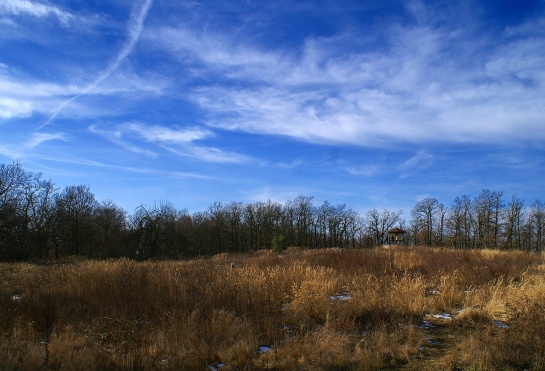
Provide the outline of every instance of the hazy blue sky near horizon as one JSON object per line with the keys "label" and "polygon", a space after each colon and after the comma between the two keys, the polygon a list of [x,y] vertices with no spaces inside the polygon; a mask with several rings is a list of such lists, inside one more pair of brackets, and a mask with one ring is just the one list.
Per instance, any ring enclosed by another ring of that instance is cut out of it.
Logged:
{"label": "hazy blue sky near horizon", "polygon": [[250,0],[170,1],[162,0],[0,0],[0,163],[20,160],[25,170],[42,173],[59,187],[87,184],[99,200],[111,200],[131,213],[139,205],[169,200],[178,210],[203,211],[214,202],[288,201],[299,195],[313,196],[316,205],[326,200],[362,212],[372,208],[405,209],[405,218],[419,198],[434,197],[449,206],[456,195],[477,196],[483,188],[505,192],[506,198],[516,194],[528,204],[545,196],[545,0],[467,0],[463,1],[377,0],[316,1]]}

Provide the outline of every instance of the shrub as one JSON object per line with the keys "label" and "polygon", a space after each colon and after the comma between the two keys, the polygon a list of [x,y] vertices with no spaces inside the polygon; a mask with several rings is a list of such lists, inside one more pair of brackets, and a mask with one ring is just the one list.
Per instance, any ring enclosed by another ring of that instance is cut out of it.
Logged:
{"label": "shrub", "polygon": [[272,242],[273,250],[273,251],[278,252],[282,252],[286,250],[287,249],[287,245],[285,239],[286,238],[282,235],[279,235],[274,238]]}

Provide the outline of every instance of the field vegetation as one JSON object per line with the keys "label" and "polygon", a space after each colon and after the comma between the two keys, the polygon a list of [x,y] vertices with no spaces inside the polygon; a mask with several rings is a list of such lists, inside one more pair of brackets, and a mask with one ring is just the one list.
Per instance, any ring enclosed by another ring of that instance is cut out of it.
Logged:
{"label": "field vegetation", "polygon": [[67,259],[50,264],[0,263],[0,368],[4,370],[62,369],[99,370],[113,369],[130,370],[372,370],[380,369],[429,370],[457,369],[464,370],[545,370],[545,266],[542,254],[519,251],[477,250],[419,247],[393,247],[368,249],[290,249],[280,253],[265,251],[218,255],[179,261],[91,260]]}

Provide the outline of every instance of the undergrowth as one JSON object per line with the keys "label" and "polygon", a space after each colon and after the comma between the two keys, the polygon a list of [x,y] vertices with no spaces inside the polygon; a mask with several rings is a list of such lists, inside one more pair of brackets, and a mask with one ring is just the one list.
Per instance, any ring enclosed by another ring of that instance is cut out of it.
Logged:
{"label": "undergrowth", "polygon": [[264,251],[241,255],[229,254],[178,262],[155,261],[137,262],[129,260],[95,261],[76,260],[55,264],[0,264],[0,363],[5,370],[45,369],[92,370],[107,369],[240,370],[332,370],[417,369],[477,369],[545,369],[545,279],[542,255],[517,251],[505,252],[486,250],[465,251],[437,248],[415,247],[409,248],[357,250],[328,249],[324,250],[289,249],[280,255]]}

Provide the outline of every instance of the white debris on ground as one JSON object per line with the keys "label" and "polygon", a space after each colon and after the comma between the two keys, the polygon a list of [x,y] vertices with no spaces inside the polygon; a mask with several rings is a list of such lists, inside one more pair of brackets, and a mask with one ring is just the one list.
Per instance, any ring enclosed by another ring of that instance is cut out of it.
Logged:
{"label": "white debris on ground", "polygon": [[436,289],[430,289],[425,292],[429,295],[439,295],[440,293],[440,291]]}
{"label": "white debris on ground", "polygon": [[[451,320],[452,319],[452,315],[448,313],[440,313],[438,314],[425,314],[425,318],[429,318],[431,317],[435,319],[447,320]],[[433,325],[429,320],[424,319],[422,323],[419,327],[425,329],[430,329],[435,327],[437,326]]]}
{"label": "white debris on ground", "polygon": [[260,346],[258,352],[260,354],[264,354],[273,350],[273,349],[270,348],[266,346]]}
{"label": "white debris on ground", "polygon": [[22,300],[23,296],[20,294],[14,294],[16,295],[12,295],[11,299],[14,301],[18,301]]}
{"label": "white debris on ground", "polygon": [[[439,313],[435,314],[425,314],[425,318],[431,318],[443,320],[452,320],[454,316],[448,313]],[[430,330],[436,327],[429,320],[424,319],[422,324],[419,327],[426,330]],[[495,320],[493,322],[496,328],[502,329],[506,329],[510,327],[509,325],[501,321]],[[434,346],[440,343],[431,339],[433,338],[427,336],[426,341],[428,346]],[[420,346],[419,349],[422,353],[425,350],[426,346]],[[459,313],[462,311],[458,311]]]}
{"label": "white debris on ground", "polygon": [[426,317],[430,317],[430,316],[437,319],[441,319],[448,320],[452,319],[452,315],[448,313],[440,313],[438,314],[426,314]]}
{"label": "white debris on ground", "polygon": [[502,329],[506,329],[510,327],[509,325],[503,322],[499,321],[495,320],[497,321],[494,321],[494,325],[498,328]]}
{"label": "white debris on ground", "polygon": [[351,295],[347,293],[342,293],[344,294],[339,294],[331,296],[330,295],[330,300],[335,301],[337,300],[344,301],[352,299],[352,297]]}
{"label": "white debris on ground", "polygon": [[209,367],[208,365],[208,369],[210,369],[212,371],[219,371],[220,368],[224,367],[224,364],[220,363],[214,366],[210,365]]}
{"label": "white debris on ground", "polygon": [[422,327],[420,328],[427,329],[434,328],[435,326],[428,321],[427,320],[423,320],[423,324],[419,326]]}
{"label": "white debris on ground", "polygon": [[[225,366],[223,363],[219,363],[217,364],[208,366],[208,369],[212,371],[218,371]],[[258,350],[258,352],[260,355],[273,351],[273,349],[269,347],[265,346],[260,346]]]}

